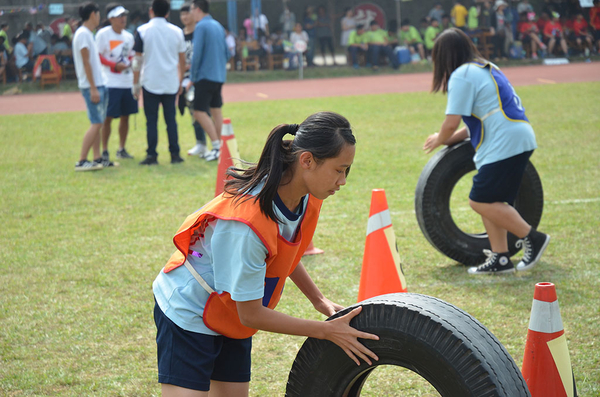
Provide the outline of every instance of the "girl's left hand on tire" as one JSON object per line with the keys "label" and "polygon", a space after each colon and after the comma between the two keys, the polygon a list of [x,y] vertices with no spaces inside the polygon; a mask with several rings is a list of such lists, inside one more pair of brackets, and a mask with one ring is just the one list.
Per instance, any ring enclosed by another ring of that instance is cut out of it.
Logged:
{"label": "girl's left hand on tire", "polygon": [[357,338],[375,340],[379,340],[379,336],[360,331],[354,328],[349,325],[350,321],[361,312],[362,307],[358,307],[347,314],[343,316],[327,322],[328,326],[327,334],[324,338],[339,346],[359,367],[360,365],[360,359],[364,360],[367,364],[372,365],[371,359],[378,361],[377,355],[360,342]]}

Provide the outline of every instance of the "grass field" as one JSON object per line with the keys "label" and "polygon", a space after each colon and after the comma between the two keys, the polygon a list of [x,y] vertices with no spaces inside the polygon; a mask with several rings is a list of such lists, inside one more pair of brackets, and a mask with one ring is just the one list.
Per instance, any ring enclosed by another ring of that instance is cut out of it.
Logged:
{"label": "grass field", "polygon": [[[160,130],[159,167],[143,168],[137,165],[145,151],[145,119],[138,114],[136,127],[132,119],[128,149],[137,156],[135,161],[121,161],[121,168],[92,173],[75,173],[72,168],[78,156],[82,135],[88,124],[85,112],[0,117],[0,181],[0,394],[9,396],[50,395],[146,396],[158,394],[151,283],[173,251],[172,236],[184,218],[214,196],[216,165],[191,157],[181,165],[170,166],[164,126]],[[227,104],[223,112],[231,118],[242,158],[255,162],[270,129],[281,122],[299,123],[312,112],[329,109],[346,115],[354,126],[358,152],[346,187],[324,204],[314,244],[326,251],[323,255],[305,258],[304,264],[327,297],[347,306],[356,300],[372,188],[385,188],[409,291],[434,296],[454,304],[476,317],[497,336],[521,367],[535,282],[550,281],[556,285],[577,386],[581,396],[600,396],[599,308],[600,296],[600,161],[597,153],[600,147],[600,83],[522,87],[518,90],[537,135],[539,148],[532,158],[544,184],[545,206],[540,228],[554,238],[541,263],[531,271],[503,277],[468,277],[464,268],[438,253],[421,234],[414,213],[414,190],[421,170],[430,157],[420,150],[425,137],[439,127],[445,107],[445,97],[423,93]],[[252,396],[283,396],[288,373],[303,338],[259,332],[254,340]],[[368,396],[430,395],[416,377],[403,371],[387,370],[368,382]],[[289,282],[278,310],[306,318],[323,319]],[[478,218],[469,212],[466,197],[469,183],[464,181],[453,198],[465,228],[482,231]],[[183,154],[194,142],[188,115],[179,119],[180,139]],[[111,138],[111,153],[116,150],[116,135]]]}

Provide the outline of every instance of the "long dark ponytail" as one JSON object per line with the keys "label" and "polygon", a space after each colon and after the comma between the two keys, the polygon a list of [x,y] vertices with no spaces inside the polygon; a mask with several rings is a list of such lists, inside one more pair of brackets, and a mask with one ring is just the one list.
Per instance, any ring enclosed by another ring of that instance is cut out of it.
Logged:
{"label": "long dark ponytail", "polygon": [[[333,112],[320,112],[312,115],[299,125],[295,124],[282,124],[276,127],[270,132],[258,163],[252,164],[246,169],[230,167],[226,174],[232,178],[225,183],[225,192],[233,196],[235,200],[246,200],[252,198],[259,201],[261,212],[274,221],[279,221],[273,209],[272,201],[275,197],[283,176],[294,164],[299,153],[309,151],[317,162],[330,158],[337,157],[345,145],[354,145],[356,141],[349,122],[345,117]],[[247,195],[264,180],[264,185],[260,192],[254,196]],[[296,136],[293,140],[286,140],[282,139],[288,134]]]}

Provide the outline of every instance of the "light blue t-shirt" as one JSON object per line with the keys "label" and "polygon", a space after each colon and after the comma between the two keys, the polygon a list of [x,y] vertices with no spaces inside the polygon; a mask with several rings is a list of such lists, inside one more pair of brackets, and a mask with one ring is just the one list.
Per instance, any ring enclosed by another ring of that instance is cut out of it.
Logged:
{"label": "light blue t-shirt", "polygon": [[[208,224],[204,233],[190,248],[193,253],[187,256],[188,261],[207,283],[218,293],[229,292],[234,301],[249,301],[263,298],[266,267],[267,248],[249,226],[239,221],[216,219]],[[211,335],[219,335],[205,326],[202,319],[203,310],[209,295],[185,266],[180,266],[166,274],[162,269],[153,284],[153,292],[159,307],[167,317],[181,328],[194,332]],[[305,212],[308,196],[304,197],[295,213],[286,208],[278,195],[273,202],[274,212],[281,221],[279,225],[279,234],[288,241],[293,241]]]}
{"label": "light blue t-shirt", "polygon": [[537,148],[535,136],[533,129],[525,116],[525,111],[518,96],[506,78],[494,64],[487,64],[467,63],[456,69],[449,78],[446,115],[461,115],[467,125],[472,142],[476,149],[474,160],[477,169],[484,165],[500,161]]}
{"label": "light blue t-shirt", "polygon": [[22,43],[21,42],[17,42],[14,48],[14,52],[16,60],[15,61],[17,68],[21,68],[26,65],[30,58],[28,56],[28,50],[26,46]]}

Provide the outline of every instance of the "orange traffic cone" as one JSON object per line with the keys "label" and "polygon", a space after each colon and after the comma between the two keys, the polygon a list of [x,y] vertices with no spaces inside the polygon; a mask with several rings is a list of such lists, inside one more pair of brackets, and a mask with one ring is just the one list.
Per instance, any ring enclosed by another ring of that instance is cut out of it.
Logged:
{"label": "orange traffic cone", "polygon": [[227,178],[226,173],[227,169],[232,166],[239,168],[241,167],[239,151],[238,148],[231,124],[231,120],[228,118],[223,119],[221,150],[218,163],[217,178],[216,182],[215,197],[224,191],[224,185]]}
{"label": "orange traffic cone", "polygon": [[522,373],[531,393],[532,397],[576,397],[577,393],[565,335],[559,308],[555,287],[554,283],[544,282],[535,285],[534,297],[523,361]]}
{"label": "orange traffic cone", "polygon": [[376,296],[389,293],[407,292],[406,283],[400,262],[400,258],[397,248],[395,235],[393,229],[384,189],[373,189],[370,212],[367,228],[367,234],[358,297],[358,302]]}
{"label": "orange traffic cone", "polygon": [[315,247],[312,241],[311,241],[304,253],[303,256],[320,254],[324,253],[324,250],[320,249]]}

